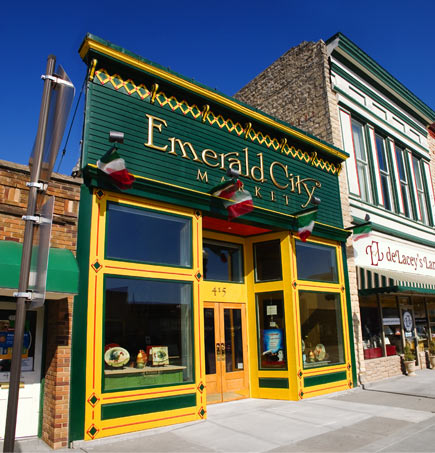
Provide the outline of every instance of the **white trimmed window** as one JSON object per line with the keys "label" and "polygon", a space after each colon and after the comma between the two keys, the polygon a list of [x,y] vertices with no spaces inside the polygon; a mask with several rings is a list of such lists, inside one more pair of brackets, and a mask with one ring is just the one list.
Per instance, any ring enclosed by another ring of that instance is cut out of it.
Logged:
{"label": "white trimmed window", "polygon": [[355,154],[358,178],[361,198],[364,201],[371,203],[372,199],[369,167],[364,135],[364,130],[363,125],[352,118],[352,131],[353,143]]}
{"label": "white trimmed window", "polygon": [[390,211],[394,211],[394,204],[391,187],[391,175],[389,162],[387,154],[385,139],[381,136],[379,134],[375,134],[375,138],[376,150],[379,166],[381,185],[382,195],[385,209]]}
{"label": "white trimmed window", "polygon": [[415,186],[417,198],[417,216],[419,220],[426,224],[429,224],[428,216],[427,199],[423,183],[422,171],[421,164],[420,160],[416,157],[412,155],[412,169],[414,174],[415,182]]}
{"label": "white trimmed window", "polygon": [[401,194],[403,202],[404,215],[409,218],[413,218],[412,212],[412,208],[410,194],[410,190],[407,173],[406,166],[406,161],[405,154],[405,150],[396,145],[395,148],[397,164],[397,167],[400,183]]}

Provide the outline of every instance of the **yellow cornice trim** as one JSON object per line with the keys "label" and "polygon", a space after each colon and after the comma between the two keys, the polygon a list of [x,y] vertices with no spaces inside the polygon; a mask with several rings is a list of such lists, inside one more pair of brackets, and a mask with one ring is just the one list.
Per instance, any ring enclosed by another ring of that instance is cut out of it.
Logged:
{"label": "yellow cornice trim", "polygon": [[83,60],[90,49],[97,51],[122,62],[138,68],[168,81],[197,94],[208,98],[227,107],[237,111],[267,125],[278,129],[301,140],[344,160],[348,158],[345,154],[319,141],[267,117],[217,93],[211,91],[179,77],[164,70],[151,65],[119,51],[113,49],[87,37],[79,52]]}
{"label": "yellow cornice trim", "polygon": [[[166,186],[188,191],[202,195],[205,195],[210,197],[219,198],[225,200],[227,200],[221,197],[216,197],[206,192],[197,191],[197,190],[161,181],[135,174],[130,172],[136,179],[140,179],[160,184],[166,185]],[[271,213],[285,216],[294,219],[295,217],[294,215],[272,210],[270,209],[259,206],[254,206],[254,210],[260,210]],[[316,221],[317,224],[340,231],[348,231],[344,229]],[[96,169],[98,168],[96,164],[87,163],[88,166]]]}

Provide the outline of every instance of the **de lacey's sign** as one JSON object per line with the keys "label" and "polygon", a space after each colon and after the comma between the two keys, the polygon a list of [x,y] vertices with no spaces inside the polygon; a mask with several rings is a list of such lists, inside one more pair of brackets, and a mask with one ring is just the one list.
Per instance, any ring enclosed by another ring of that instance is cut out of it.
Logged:
{"label": "de lacey's sign", "polygon": [[367,237],[354,242],[355,264],[360,267],[365,268],[397,280],[431,284],[435,283],[435,253],[432,249],[415,245],[409,242],[398,239],[392,240],[380,234],[372,233]]}

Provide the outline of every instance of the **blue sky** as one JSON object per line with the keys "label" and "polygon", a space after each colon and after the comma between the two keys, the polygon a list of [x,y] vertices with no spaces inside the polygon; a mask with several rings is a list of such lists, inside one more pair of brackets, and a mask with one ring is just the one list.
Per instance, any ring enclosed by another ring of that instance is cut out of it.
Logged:
{"label": "blue sky", "polygon": [[[195,1],[117,1],[109,0],[89,2],[37,2],[25,0],[5,3],[0,18],[0,33],[2,52],[2,89],[0,126],[1,130],[0,159],[27,164],[36,133],[42,90],[40,75],[44,72],[48,54],[56,55],[58,63],[63,65],[76,87],[74,109],[85,75],[85,67],[78,54],[78,49],[86,33],[90,32],[228,95],[232,95],[240,88],[290,48],[304,41],[326,40],[338,31],[342,32],[435,111],[435,69],[434,30],[435,2],[431,0],[398,1],[384,0],[358,2],[330,0],[324,2],[316,1],[270,0],[203,2]],[[78,158],[83,115],[83,94],[61,166],[58,160],[54,169],[69,175]],[[65,138],[71,123],[72,113],[67,125]]]}

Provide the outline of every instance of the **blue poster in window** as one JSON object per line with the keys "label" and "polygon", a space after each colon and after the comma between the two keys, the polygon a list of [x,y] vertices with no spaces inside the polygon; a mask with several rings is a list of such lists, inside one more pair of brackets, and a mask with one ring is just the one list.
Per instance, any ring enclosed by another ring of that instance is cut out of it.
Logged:
{"label": "blue poster in window", "polygon": [[276,329],[265,329],[263,332],[263,354],[272,353],[278,353],[279,350],[283,350],[283,330],[275,328]]}

